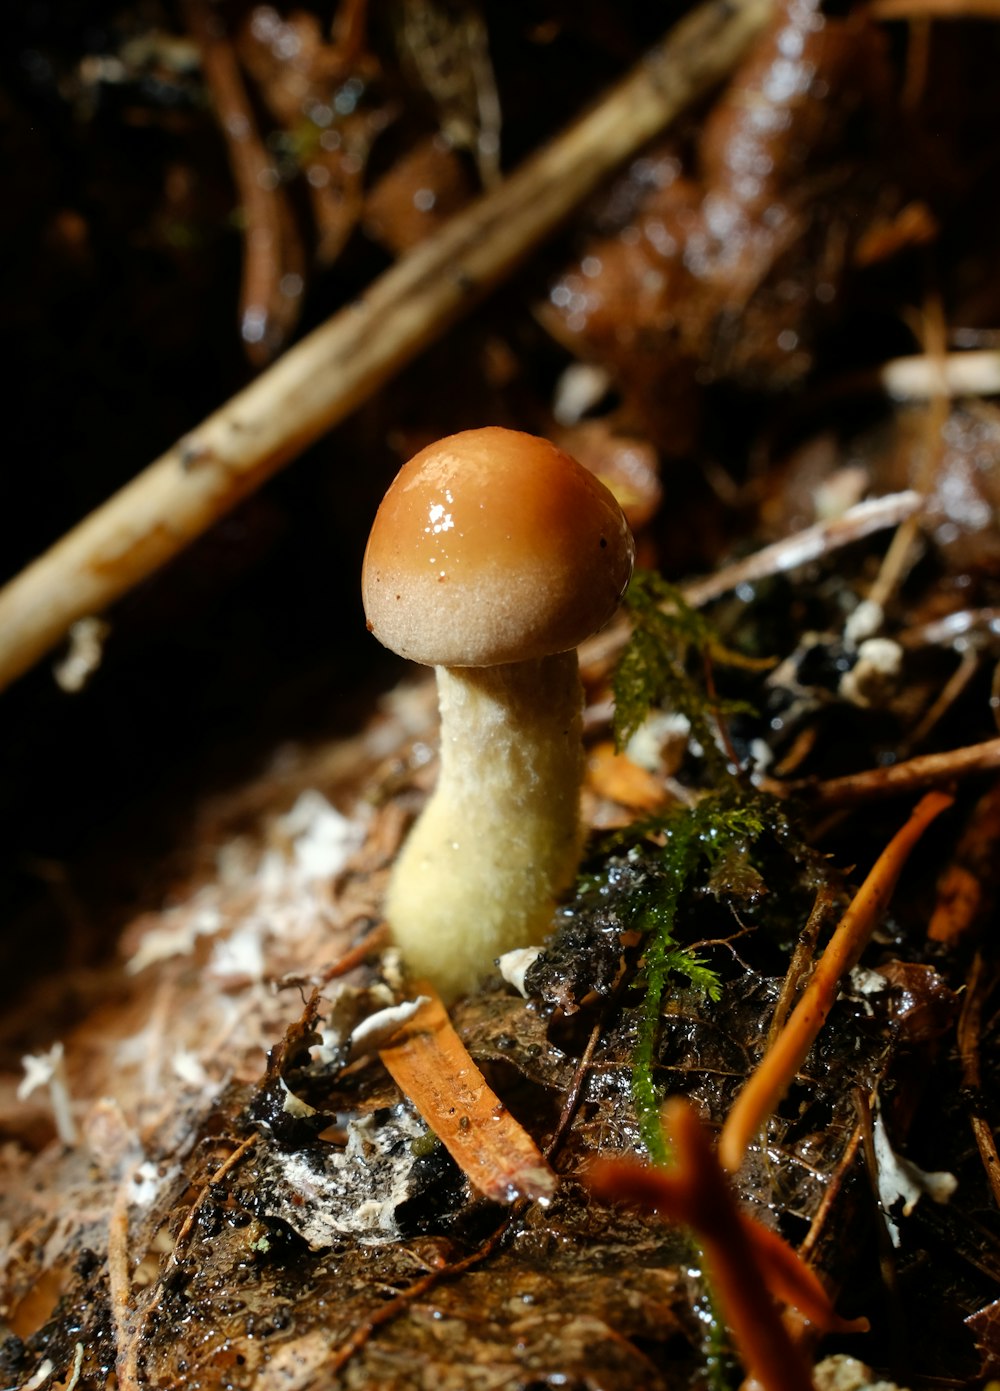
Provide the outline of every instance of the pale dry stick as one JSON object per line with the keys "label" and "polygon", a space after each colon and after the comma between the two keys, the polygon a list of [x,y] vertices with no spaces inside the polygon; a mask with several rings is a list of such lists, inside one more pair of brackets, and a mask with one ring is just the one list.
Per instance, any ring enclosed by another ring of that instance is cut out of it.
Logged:
{"label": "pale dry stick", "polygon": [[[922,317],[922,333],[927,349],[925,356],[936,369],[928,379],[929,393],[925,419],[926,450],[914,480],[916,489],[924,499],[930,494],[942,459],[944,430],[951,408],[951,394],[945,374],[947,331],[943,308],[937,296],[932,296]],[[877,626],[881,626],[881,616],[893,596],[898,592],[918,557],[921,527],[920,514],[914,514],[902,523],[892,538],[865,602]]]}
{"label": "pale dry stick", "polygon": [[397,262],[360,297],[314,331],[27,568],[0,593],[0,690],[28,669],[62,638],[74,621],[99,612],[165,563],[320,435],[340,421],[510,273],[604,179],[730,73],[769,18],[772,0],[710,0],[685,17],[601,102],[523,164],[510,177]]}
{"label": "pale dry stick", "polygon": [[988,398],[1000,395],[1000,350],[991,347],[935,353],[915,353],[888,360],[876,367],[845,373],[829,382],[812,397],[813,407],[861,395],[881,395],[900,405],[925,404],[935,398],[952,399]]}
{"label": "pale dry stick", "polygon": [[931,646],[944,646],[957,647],[960,642],[976,643],[986,636],[1000,636],[1000,607],[984,607],[982,608],[957,610],[938,618],[901,630],[896,639],[902,647],[914,650]]}
{"label": "pale dry stick", "polygon": [[112,1209],[109,1222],[108,1257],[109,1288],[112,1320],[115,1334],[117,1380],[120,1391],[138,1391],[138,1381],[134,1369],[128,1365],[136,1360],[129,1355],[134,1346],[134,1334],[131,1326],[133,1311],[131,1297],[131,1279],[128,1254],[128,1205],[132,1176],[131,1172],[120,1184]]}
{"label": "pale dry stick", "polygon": [[[941,355],[917,354],[887,361],[877,370],[878,381],[885,393],[896,402],[925,402],[938,395],[952,397],[1000,395],[1000,352],[990,349],[958,352]],[[1000,17],[1000,0],[996,1]]]}
{"label": "pale dry stick", "polygon": [[[921,495],[913,489],[863,500],[834,519],[818,522],[779,540],[705,577],[678,586],[683,599],[694,608],[699,608],[746,585],[797,569],[878,532],[898,526],[916,514],[922,503]],[[602,672],[611,666],[627,642],[631,628],[625,617],[621,617],[580,647],[580,665],[587,671]]]}
{"label": "pale dry stick", "polygon": [[693,607],[701,607],[712,600],[740,587],[780,573],[787,573],[879,531],[897,526],[914,518],[923,502],[918,491],[908,489],[859,502],[835,519],[818,522],[772,544],[714,574],[681,586],[682,596]]}

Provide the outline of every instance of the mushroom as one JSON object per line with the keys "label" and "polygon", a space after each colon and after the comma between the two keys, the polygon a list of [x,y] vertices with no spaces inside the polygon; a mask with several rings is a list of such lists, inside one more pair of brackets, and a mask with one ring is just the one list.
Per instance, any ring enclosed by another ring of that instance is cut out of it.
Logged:
{"label": "mushroom", "polygon": [[436,668],[441,721],[441,764],[437,787],[406,841],[392,873],[386,899],[386,917],[410,971],[431,981],[447,1001],[473,988],[501,953],[542,940],[558,898],[572,883],[581,853],[582,697],[575,647],[610,619],[630,578],[634,547],[627,523],[614,497],[591,473],[547,440],[493,426],[454,435],[422,450],[402,468],[380,504],[365,554],[362,584],[368,627],[385,646],[407,658]]}

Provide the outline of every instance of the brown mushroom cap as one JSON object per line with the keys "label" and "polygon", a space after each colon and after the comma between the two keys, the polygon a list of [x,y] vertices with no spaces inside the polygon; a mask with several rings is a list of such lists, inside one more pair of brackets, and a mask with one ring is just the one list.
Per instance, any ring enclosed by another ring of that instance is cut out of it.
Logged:
{"label": "brown mushroom cap", "polygon": [[429,665],[482,667],[533,659],[572,649],[606,623],[613,613],[630,578],[634,549],[631,535],[616,499],[590,472],[546,440],[497,426],[452,435],[422,450],[400,470],[376,514],[364,560],[362,587],[368,626],[383,645],[414,661]]}

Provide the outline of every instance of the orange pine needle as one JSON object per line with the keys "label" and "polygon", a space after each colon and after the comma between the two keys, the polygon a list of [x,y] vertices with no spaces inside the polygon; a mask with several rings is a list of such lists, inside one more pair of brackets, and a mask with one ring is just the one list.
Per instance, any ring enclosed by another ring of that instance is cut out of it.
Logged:
{"label": "orange pine needle", "polygon": [[952,804],[952,798],[940,792],[930,792],[921,799],[907,823],[893,837],[853,899],[823,953],[795,1009],[754,1072],[749,1077],[727,1117],[720,1140],[719,1155],[723,1167],[732,1172],[739,1168],[749,1144],[789,1088],[835,1001],[841,977],[855,965],[867,943],[911,851],[931,821]]}
{"label": "orange pine needle", "polygon": [[742,1212],[740,1216],[750,1238],[759,1272],[766,1285],[777,1298],[789,1305],[823,1333],[854,1333],[867,1332],[870,1326],[866,1318],[844,1319],[836,1312],[824,1287],[815,1273],[791,1246],[776,1233]]}
{"label": "orange pine needle", "polygon": [[635,763],[624,754],[617,752],[611,741],[602,741],[592,749],[587,760],[587,783],[593,792],[633,811],[652,812],[662,807],[669,797],[663,781]]}
{"label": "orange pine needle", "polygon": [[475,1187],[492,1201],[508,1203],[521,1196],[536,1200],[551,1197],[557,1180],[535,1143],[492,1090],[452,1026],[442,1000],[425,980],[416,984],[416,992],[429,998],[380,1051],[380,1057],[391,1076]]}
{"label": "orange pine needle", "polygon": [[816,1276],[779,1237],[739,1211],[734,1194],[691,1104],[677,1097],[664,1107],[664,1121],[676,1154],[676,1165],[667,1173],[629,1160],[600,1160],[588,1171],[588,1182],[598,1196],[652,1210],[693,1229],[703,1247],[707,1271],[745,1366],[768,1391],[812,1391],[812,1378],[804,1356],[791,1337],[773,1300],[771,1290],[824,1330],[868,1327],[864,1319],[851,1323],[839,1319]]}

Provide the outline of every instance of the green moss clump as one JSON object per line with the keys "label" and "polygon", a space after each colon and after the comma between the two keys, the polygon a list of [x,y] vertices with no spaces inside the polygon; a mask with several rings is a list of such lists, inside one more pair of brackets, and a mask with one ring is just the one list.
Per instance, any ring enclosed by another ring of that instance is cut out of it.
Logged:
{"label": "green moss clump", "polygon": [[[713,663],[753,669],[770,666],[727,648],[710,622],[687,603],[680,591],[654,572],[637,570],[623,601],[634,630],[616,669],[614,680],[616,745],[621,749],[654,708],[666,708],[687,718],[693,739],[701,746],[709,776],[714,779],[732,775],[728,760],[717,739],[723,721],[734,714],[755,712],[745,701],[718,698],[704,683]],[[689,669],[696,657],[701,660],[698,680]]]}
{"label": "green moss clump", "polygon": [[713,662],[755,670],[770,665],[734,652],[724,644],[712,624],[686,601],[680,591],[654,572],[636,571],[624,601],[634,629],[614,675],[616,744],[621,749],[654,708],[664,707],[687,718],[692,737],[701,747],[707,778],[713,789],[691,806],[632,827],[617,841],[660,839],[663,873],[637,893],[629,918],[647,937],[643,960],[645,994],[633,1067],[632,1089],[642,1140],[654,1162],[665,1163],[669,1154],[659,1117],[660,1099],[653,1078],[653,1062],[664,996],[672,973],[679,973],[714,1000],[720,991],[718,978],[705,962],[677,944],[675,926],[681,897],[702,877],[712,893],[741,895],[764,887],[752,860],[752,847],[766,829],[778,829],[766,803],[742,777],[728,755],[724,721],[734,714],[755,713],[747,702],[718,697],[711,676]]}
{"label": "green moss clump", "polygon": [[729,860],[745,863],[755,842],[766,830],[766,819],[756,801],[737,798],[731,785],[668,817],[633,828],[646,834],[656,830],[662,834],[662,877],[636,894],[630,921],[647,935],[643,963],[645,991],[632,1070],[632,1092],[643,1143],[654,1162],[667,1163],[668,1149],[659,1118],[661,1100],[653,1078],[653,1062],[665,992],[672,974],[680,974],[714,1001],[721,991],[718,978],[702,959],[677,944],[675,926],[681,897],[703,874],[718,892],[725,886],[713,881],[720,866]]}

